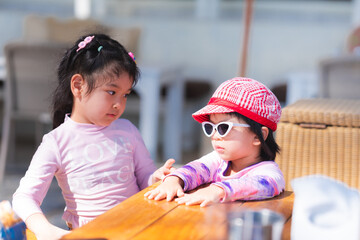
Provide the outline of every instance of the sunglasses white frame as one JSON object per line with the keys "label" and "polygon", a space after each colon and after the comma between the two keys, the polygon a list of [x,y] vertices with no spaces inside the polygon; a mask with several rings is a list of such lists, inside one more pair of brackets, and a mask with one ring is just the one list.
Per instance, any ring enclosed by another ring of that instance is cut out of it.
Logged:
{"label": "sunglasses white frame", "polygon": [[[246,124],[237,123],[229,122],[222,122],[215,124],[212,123],[207,121],[203,121],[205,122],[202,122],[202,128],[204,132],[207,137],[211,137],[214,134],[215,130],[217,131],[220,137],[224,137],[229,133],[233,126],[244,127],[250,127],[250,125]],[[218,130],[218,126],[222,124],[225,124],[229,126],[227,131],[223,134],[220,134]],[[205,124],[210,124],[213,128],[212,127],[212,131],[209,135],[206,131],[205,128]]]}

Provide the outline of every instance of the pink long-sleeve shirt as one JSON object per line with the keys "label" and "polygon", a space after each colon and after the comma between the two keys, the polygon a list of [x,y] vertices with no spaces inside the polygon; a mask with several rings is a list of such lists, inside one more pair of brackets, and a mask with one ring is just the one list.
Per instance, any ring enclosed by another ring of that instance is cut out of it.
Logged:
{"label": "pink long-sleeve shirt", "polygon": [[285,183],[283,175],[277,164],[273,161],[264,161],[250,166],[230,176],[223,176],[228,166],[228,162],[221,159],[217,153],[214,151],[197,160],[193,161],[178,169],[168,176],[173,175],[181,178],[184,182],[184,191],[189,191],[203,184],[211,183],[222,188],[225,192],[225,196],[222,200],[222,202],[241,200],[257,200],[270,198],[279,194],[285,189]]}
{"label": "pink long-sleeve shirt", "polygon": [[76,228],[88,222],[149,185],[151,181],[151,175],[156,168],[136,127],[127,120],[123,119],[116,120],[109,126],[105,127],[88,124],[77,123],[66,116],[64,123],[43,137],[43,140],[36,152],[25,175],[20,181],[20,185],[13,196],[13,207],[16,213],[25,221],[32,214],[42,212],[40,206],[48,190],[54,176],[55,176],[60,187],[66,204],[63,219]]}

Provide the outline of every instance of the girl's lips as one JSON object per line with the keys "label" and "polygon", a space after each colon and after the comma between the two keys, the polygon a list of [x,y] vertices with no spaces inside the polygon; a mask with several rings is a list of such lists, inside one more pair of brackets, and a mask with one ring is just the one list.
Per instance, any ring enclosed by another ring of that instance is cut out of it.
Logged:
{"label": "girl's lips", "polygon": [[117,115],[118,114],[106,114],[109,116],[115,118]]}
{"label": "girl's lips", "polygon": [[219,145],[215,144],[213,144],[213,147],[216,149],[220,148],[218,149],[222,149],[224,148]]}
{"label": "girl's lips", "polygon": [[214,146],[214,149],[218,152],[223,152],[224,150],[224,148],[219,146]]}

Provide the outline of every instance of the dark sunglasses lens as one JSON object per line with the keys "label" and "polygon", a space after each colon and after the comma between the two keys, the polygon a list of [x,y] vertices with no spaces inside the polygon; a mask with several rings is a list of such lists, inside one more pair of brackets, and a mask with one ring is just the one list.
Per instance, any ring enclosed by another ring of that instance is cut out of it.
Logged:
{"label": "dark sunglasses lens", "polygon": [[217,126],[219,127],[217,128],[218,132],[221,136],[225,134],[228,130],[229,129],[229,125],[224,123]]}
{"label": "dark sunglasses lens", "polygon": [[208,124],[204,124],[204,128],[205,132],[209,135],[211,134],[213,130],[213,126],[212,125],[207,123]]}

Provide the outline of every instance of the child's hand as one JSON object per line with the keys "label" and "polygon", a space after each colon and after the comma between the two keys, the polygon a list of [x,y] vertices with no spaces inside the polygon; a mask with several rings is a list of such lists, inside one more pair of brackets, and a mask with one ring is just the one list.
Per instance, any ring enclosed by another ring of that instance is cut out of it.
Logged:
{"label": "child's hand", "polygon": [[37,240],[57,240],[61,238],[61,237],[66,234],[70,232],[68,231],[60,228],[50,223],[42,213],[35,213],[27,218],[26,223],[28,229],[32,231],[35,235]]}
{"label": "child's hand", "polygon": [[54,227],[45,230],[38,235],[36,235],[37,239],[38,240],[55,240],[62,239],[60,238],[66,234],[70,233],[71,232],[57,227],[56,226],[52,226]]}
{"label": "child's hand", "polygon": [[179,178],[175,176],[170,176],[167,178],[156,188],[155,189],[145,193],[144,196],[148,198],[148,199],[161,200],[166,198],[167,201],[171,201],[174,197],[181,197],[185,194],[184,193],[182,185],[183,185],[183,181]]}
{"label": "child's hand", "polygon": [[209,186],[199,189],[194,192],[188,194],[184,194],[184,196],[179,198],[175,199],[176,202],[180,204],[193,205],[200,204],[200,207],[204,207],[212,204],[213,203],[218,203],[224,197],[225,193],[223,189],[215,185],[209,185]]}
{"label": "child's hand", "polygon": [[158,169],[153,173],[152,178],[152,183],[154,183],[161,180],[167,175],[171,173],[172,171],[177,170],[172,166],[175,162],[175,160],[173,159],[168,159],[163,166]]}

